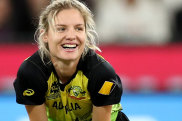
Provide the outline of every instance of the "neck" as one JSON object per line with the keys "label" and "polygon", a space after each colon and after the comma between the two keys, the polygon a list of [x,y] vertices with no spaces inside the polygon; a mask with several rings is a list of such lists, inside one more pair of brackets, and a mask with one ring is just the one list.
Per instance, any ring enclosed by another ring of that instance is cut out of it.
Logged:
{"label": "neck", "polygon": [[69,61],[63,61],[52,59],[51,60],[56,71],[56,74],[57,72],[59,78],[63,84],[67,82],[73,75],[76,71],[79,60]]}

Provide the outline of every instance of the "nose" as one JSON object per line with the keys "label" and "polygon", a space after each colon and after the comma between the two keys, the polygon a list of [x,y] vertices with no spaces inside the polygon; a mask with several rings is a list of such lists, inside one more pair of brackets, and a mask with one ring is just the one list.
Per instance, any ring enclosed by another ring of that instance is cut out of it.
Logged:
{"label": "nose", "polygon": [[66,36],[66,40],[71,40],[71,41],[76,39],[76,31],[72,28],[71,28],[67,31]]}

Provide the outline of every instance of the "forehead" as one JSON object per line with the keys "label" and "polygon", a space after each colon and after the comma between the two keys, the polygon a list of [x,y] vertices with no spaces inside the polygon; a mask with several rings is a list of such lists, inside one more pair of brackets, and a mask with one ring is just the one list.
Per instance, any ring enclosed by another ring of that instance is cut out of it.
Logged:
{"label": "forehead", "polygon": [[59,12],[58,13],[55,18],[55,24],[84,24],[84,19],[80,11],[74,8],[69,8],[71,9],[66,9],[62,10]]}

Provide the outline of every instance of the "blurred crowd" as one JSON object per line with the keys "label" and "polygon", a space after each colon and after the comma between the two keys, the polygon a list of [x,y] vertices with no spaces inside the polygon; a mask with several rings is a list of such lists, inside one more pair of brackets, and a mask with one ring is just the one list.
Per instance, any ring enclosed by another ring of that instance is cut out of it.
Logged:
{"label": "blurred crowd", "polygon": [[34,33],[37,25],[38,17],[42,9],[47,5],[49,1],[47,0],[5,0],[0,0],[0,42],[29,42],[33,40]]}
{"label": "blurred crowd", "polygon": [[[99,35],[99,39],[104,43],[116,42],[127,43],[133,43],[138,44],[142,43],[157,44],[161,44],[171,42],[182,42],[182,0],[80,0],[86,3],[89,8],[93,11],[97,27],[97,31]],[[43,9],[48,5],[51,0],[0,0],[0,43],[5,43],[14,42],[12,43],[21,42],[34,42],[34,33],[36,29],[38,22],[38,18],[42,9]]]}

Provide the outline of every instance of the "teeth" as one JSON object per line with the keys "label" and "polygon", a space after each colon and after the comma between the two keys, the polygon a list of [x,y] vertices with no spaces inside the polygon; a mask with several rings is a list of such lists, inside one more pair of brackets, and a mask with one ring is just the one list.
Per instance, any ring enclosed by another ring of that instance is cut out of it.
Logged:
{"label": "teeth", "polygon": [[75,48],[76,47],[76,43],[75,45],[70,44],[72,45],[68,44],[64,44],[63,47],[66,48]]}

